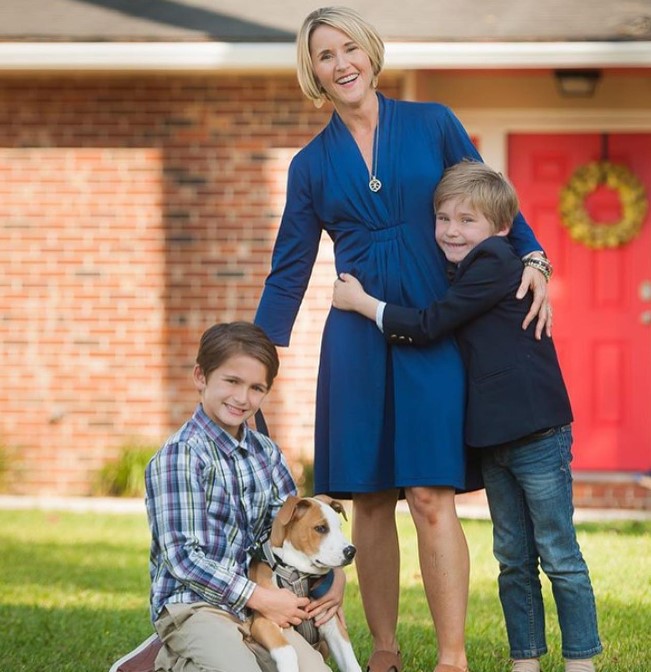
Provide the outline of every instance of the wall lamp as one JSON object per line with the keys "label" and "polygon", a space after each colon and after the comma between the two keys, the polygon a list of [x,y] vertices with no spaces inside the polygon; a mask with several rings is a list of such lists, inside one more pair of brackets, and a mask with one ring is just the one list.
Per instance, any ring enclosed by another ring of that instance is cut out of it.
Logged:
{"label": "wall lamp", "polygon": [[561,70],[555,70],[554,75],[560,95],[569,98],[576,98],[581,97],[585,98],[592,97],[596,90],[597,85],[602,75],[601,70],[576,70],[565,69]]}

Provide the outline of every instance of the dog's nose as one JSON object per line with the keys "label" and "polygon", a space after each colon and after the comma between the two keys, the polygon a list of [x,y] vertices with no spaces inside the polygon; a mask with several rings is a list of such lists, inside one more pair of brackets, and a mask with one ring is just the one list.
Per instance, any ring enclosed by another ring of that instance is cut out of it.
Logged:
{"label": "dog's nose", "polygon": [[343,549],[343,554],[347,561],[352,561],[356,553],[356,549],[354,545],[349,545]]}

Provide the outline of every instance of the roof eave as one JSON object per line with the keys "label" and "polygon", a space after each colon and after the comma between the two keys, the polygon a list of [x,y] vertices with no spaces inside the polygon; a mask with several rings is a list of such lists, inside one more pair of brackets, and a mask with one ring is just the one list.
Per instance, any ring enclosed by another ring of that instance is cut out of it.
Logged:
{"label": "roof eave", "polygon": [[[0,46],[0,71],[120,71],[131,72],[180,71],[293,71],[295,67],[295,45],[290,43],[156,42],[2,42]],[[651,67],[651,41],[612,42],[608,41],[581,42],[387,42],[386,47],[386,70],[451,69],[594,67]]]}

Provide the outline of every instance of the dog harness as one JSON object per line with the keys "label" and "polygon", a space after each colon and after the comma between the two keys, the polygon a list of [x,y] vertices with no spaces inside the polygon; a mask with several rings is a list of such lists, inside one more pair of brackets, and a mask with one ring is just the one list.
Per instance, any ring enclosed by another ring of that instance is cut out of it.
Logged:
{"label": "dog harness", "polygon": [[[252,558],[266,563],[274,572],[278,586],[289,590],[299,597],[308,597],[319,600],[331,587],[334,579],[334,573],[332,569],[326,574],[322,576],[316,576],[301,572],[296,569],[285,564],[274,554],[269,539],[252,549]],[[294,627],[310,645],[315,646],[320,640],[318,631],[314,624],[312,619],[303,620],[300,625]]]}

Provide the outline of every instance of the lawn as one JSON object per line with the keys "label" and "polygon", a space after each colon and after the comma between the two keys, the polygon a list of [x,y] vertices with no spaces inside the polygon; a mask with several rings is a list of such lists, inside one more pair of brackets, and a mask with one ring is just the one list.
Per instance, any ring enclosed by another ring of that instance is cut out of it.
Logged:
{"label": "lawn", "polygon": [[[106,672],[110,664],[151,632],[148,616],[148,532],[144,514],[99,514],[39,511],[0,511],[0,671],[14,672]],[[651,570],[651,522],[615,522],[579,525],[579,538],[594,581],[605,651],[597,660],[597,669],[603,672],[649,672],[651,668]],[[491,553],[491,530],[488,521],[464,521],[472,558],[471,594],[468,621],[468,650],[472,672],[503,672],[508,669],[508,653],[496,589],[496,565]],[[406,672],[431,672],[436,662],[436,650],[428,612],[421,588],[415,548],[415,532],[408,515],[398,514],[403,554],[401,615],[399,634]],[[359,601],[354,571],[350,568],[346,610],[350,633],[360,660],[365,663],[371,648]],[[562,672],[558,631],[549,586],[545,580],[550,653],[544,661],[544,672]]]}

